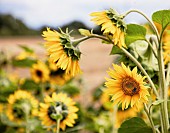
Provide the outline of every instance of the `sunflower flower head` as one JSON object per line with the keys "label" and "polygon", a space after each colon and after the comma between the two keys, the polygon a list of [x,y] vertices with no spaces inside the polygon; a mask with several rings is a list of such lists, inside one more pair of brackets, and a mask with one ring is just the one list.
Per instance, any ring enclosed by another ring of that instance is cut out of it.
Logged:
{"label": "sunflower flower head", "polygon": [[38,102],[32,95],[32,94],[26,91],[22,90],[17,90],[15,93],[10,95],[8,99],[8,104],[6,113],[9,119],[10,120],[14,122],[20,123],[26,120],[27,115],[36,116],[38,111]]}
{"label": "sunflower flower head", "polygon": [[101,30],[105,35],[113,40],[114,44],[120,47],[126,47],[125,40],[125,36],[126,30],[127,28],[125,23],[122,18],[122,16],[118,14],[115,10],[111,9],[110,9],[108,10],[107,10],[99,12],[95,12],[90,14],[90,15],[95,18],[91,19],[91,20],[95,22],[95,24],[100,25],[102,27]]}
{"label": "sunflower flower head", "polygon": [[75,124],[75,119],[79,118],[77,117],[79,116],[75,113],[79,110],[78,109],[75,105],[75,102],[65,94],[64,93],[60,93],[56,94],[57,93],[52,93],[52,96],[46,96],[44,99],[44,103],[40,103],[40,109],[39,116],[42,121],[42,124],[48,127],[55,125],[56,125],[57,119],[58,119],[58,115],[60,115],[60,128],[63,130],[65,130],[66,126],[73,127],[73,124]]}
{"label": "sunflower flower head", "polygon": [[148,96],[150,95],[148,91],[148,87],[147,87],[145,82],[144,81],[145,77],[144,77],[137,73],[137,67],[136,67],[131,71],[129,67],[126,67],[122,62],[120,67],[119,65],[113,64],[114,70],[110,69],[108,72],[109,76],[111,76],[111,78],[106,78],[105,86],[107,87],[106,89],[106,93],[112,97],[111,100],[112,100],[114,105],[117,104],[121,104],[122,108],[122,110],[127,109],[129,106],[138,108],[140,103],[147,103],[148,101]]}
{"label": "sunflower flower head", "polygon": [[66,74],[71,74],[69,75],[74,76],[77,74],[81,72],[79,64],[79,61],[81,53],[77,46],[73,45],[75,44],[71,39],[70,33],[66,32],[65,34],[61,29],[61,32],[60,33],[54,30],[52,30],[49,28],[47,28],[47,31],[44,31],[42,37],[43,35],[45,41],[45,46],[49,55],[50,59],[55,63],[58,68],[62,68],[61,69],[66,71]]}
{"label": "sunflower flower head", "polygon": [[39,61],[35,64],[33,64],[32,68],[30,70],[32,78],[36,83],[43,82],[45,82],[49,80],[49,74],[50,72],[48,68],[45,63],[44,63],[40,61]]}

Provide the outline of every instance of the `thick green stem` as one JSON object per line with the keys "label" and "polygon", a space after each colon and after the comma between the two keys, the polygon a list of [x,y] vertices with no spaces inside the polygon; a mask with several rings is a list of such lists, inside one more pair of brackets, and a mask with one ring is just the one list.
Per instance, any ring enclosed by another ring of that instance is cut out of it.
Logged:
{"label": "thick green stem", "polygon": [[165,80],[165,72],[163,58],[162,48],[162,44],[160,43],[158,50],[158,58],[159,74],[160,92],[161,99],[164,99],[164,101],[165,102],[161,103],[161,115],[163,130],[162,132],[167,133],[168,133],[169,123],[168,111],[167,106],[167,88]]}
{"label": "thick green stem", "polygon": [[[167,71],[166,76],[166,84],[167,88],[168,89],[170,82],[170,63],[168,63]],[[167,91],[168,91],[169,90],[167,90]]]}
{"label": "thick green stem", "polygon": [[146,113],[151,125],[153,133],[156,133],[156,129],[155,128],[154,123],[151,116],[150,117],[149,111],[146,105],[147,104],[144,104],[144,108],[145,112]]}
{"label": "thick green stem", "polygon": [[57,120],[57,124],[56,127],[57,125],[56,133],[59,133],[60,131],[60,119]]}
{"label": "thick green stem", "polygon": [[131,59],[138,67],[147,78],[154,92],[154,93],[159,100],[159,95],[155,86],[150,77],[142,66],[141,63],[138,62],[137,59],[132,56],[126,49],[122,48],[121,49],[125,54],[125,55]]}

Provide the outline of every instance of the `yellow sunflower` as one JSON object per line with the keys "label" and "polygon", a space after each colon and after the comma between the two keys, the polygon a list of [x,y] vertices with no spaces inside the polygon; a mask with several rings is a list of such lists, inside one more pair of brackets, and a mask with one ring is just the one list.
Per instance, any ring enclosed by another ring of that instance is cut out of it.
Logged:
{"label": "yellow sunflower", "polygon": [[62,116],[62,119],[60,121],[60,128],[63,130],[65,130],[66,126],[73,127],[73,124],[75,124],[75,119],[79,118],[77,117],[79,116],[75,113],[79,110],[78,109],[75,105],[75,103],[71,98],[67,97],[67,95],[63,93],[57,93],[59,94],[53,93],[51,97],[50,96],[46,96],[44,99],[45,103],[40,103],[40,109],[39,116],[42,121],[42,124],[48,127],[49,126],[56,125],[56,119],[53,118],[52,115],[56,115],[58,111]]}
{"label": "yellow sunflower", "polygon": [[8,99],[8,104],[7,108],[6,113],[9,119],[10,120],[14,122],[20,123],[21,122],[25,121],[26,117],[26,115],[27,113],[32,115],[35,116],[37,115],[38,107],[38,102],[32,95],[32,94],[26,91],[22,90],[17,90],[15,93],[10,95]]}
{"label": "yellow sunflower", "polygon": [[165,51],[163,52],[164,58],[164,64],[168,64],[170,61],[170,42],[166,42],[168,43],[164,43],[163,50]]}
{"label": "yellow sunflower", "polygon": [[31,58],[35,59],[36,57],[35,53],[23,51],[24,52],[22,52],[14,58],[17,60],[23,60],[27,58]]}
{"label": "yellow sunflower", "polygon": [[36,83],[43,82],[45,82],[49,80],[49,73],[50,73],[48,68],[43,62],[39,61],[35,64],[34,64],[30,70],[32,78]]}
{"label": "yellow sunflower", "polygon": [[91,19],[91,20],[95,22],[95,24],[100,25],[102,27],[101,30],[104,34],[109,35],[111,34],[112,37],[115,45],[118,45],[120,47],[126,47],[125,40],[126,25],[125,24],[122,19],[120,15],[116,14],[118,13],[116,12],[112,9],[108,10],[107,10],[99,12],[95,12],[90,14],[90,15],[95,18]]}
{"label": "yellow sunflower", "polygon": [[79,62],[80,56],[81,54],[78,48],[73,46],[73,44],[70,39],[70,35],[66,33],[64,35],[63,31],[62,33],[60,33],[54,30],[53,31],[48,28],[47,27],[47,31],[44,31],[42,37],[43,35],[44,39],[45,41],[46,39],[45,46],[47,49],[47,51],[51,59],[56,65],[59,68],[66,71],[66,74],[71,74],[69,75],[74,76],[82,71],[80,69]]}
{"label": "yellow sunflower", "polygon": [[111,101],[112,99],[114,103],[112,104],[122,104],[122,110],[126,109],[130,106],[129,105],[132,107],[137,107],[142,103],[147,103],[148,99],[147,95],[148,96],[150,95],[147,89],[149,88],[144,85],[146,84],[143,80],[146,78],[137,73],[137,67],[136,67],[131,71],[129,67],[126,67],[122,62],[120,67],[119,65],[113,64],[114,70],[110,69],[111,70],[107,73],[111,76],[111,80],[110,78],[106,78],[107,81],[105,82],[106,88],[105,92],[112,96]]}

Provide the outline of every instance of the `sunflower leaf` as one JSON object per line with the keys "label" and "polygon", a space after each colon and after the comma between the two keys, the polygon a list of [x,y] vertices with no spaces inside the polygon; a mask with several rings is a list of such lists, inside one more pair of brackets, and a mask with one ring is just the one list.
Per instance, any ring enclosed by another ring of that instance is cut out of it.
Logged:
{"label": "sunflower leaf", "polygon": [[141,118],[137,117],[132,117],[134,118],[129,119],[122,123],[121,127],[118,129],[118,133],[152,133],[152,129],[149,127],[147,125]]}
{"label": "sunflower leaf", "polygon": [[110,53],[110,55],[117,54],[122,54],[123,53],[121,49],[114,45],[113,45],[112,49]]}
{"label": "sunflower leaf", "polygon": [[28,47],[23,45],[20,45],[18,46],[27,52],[32,53],[34,53],[34,50]]}
{"label": "sunflower leaf", "polygon": [[127,24],[127,29],[126,33],[125,40],[126,45],[128,45],[132,43],[137,40],[145,40],[146,30],[143,26],[135,24],[129,24],[128,26]]}
{"label": "sunflower leaf", "polygon": [[27,59],[19,60],[15,60],[17,59],[12,60],[12,64],[17,67],[31,67],[35,62],[36,64],[37,60],[26,58]]}
{"label": "sunflower leaf", "polygon": [[170,24],[170,10],[159,10],[161,11],[157,11],[153,13],[152,18],[153,21],[158,23],[162,25],[162,31],[163,29],[162,33],[164,31],[166,27]]}

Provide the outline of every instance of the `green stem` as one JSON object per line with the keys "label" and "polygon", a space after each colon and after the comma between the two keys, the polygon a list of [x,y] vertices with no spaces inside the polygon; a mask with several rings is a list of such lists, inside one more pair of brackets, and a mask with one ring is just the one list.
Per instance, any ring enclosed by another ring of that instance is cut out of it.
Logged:
{"label": "green stem", "polygon": [[147,78],[150,84],[153,89],[154,93],[159,100],[159,95],[155,86],[150,77],[142,66],[141,63],[138,62],[137,59],[132,56],[126,49],[122,48],[121,49],[125,54],[125,55],[131,59],[138,67]]}
{"label": "green stem", "polygon": [[146,16],[148,15],[146,15],[142,12],[138,10],[134,9],[133,9],[131,10],[130,10],[123,15],[123,17],[125,17],[132,12],[135,12],[140,14],[147,19],[147,20],[150,24],[156,35],[159,43],[160,40],[160,37],[157,29],[152,20],[151,20]]}
{"label": "green stem", "polygon": [[157,55],[157,53],[156,53],[154,48],[151,43],[147,40],[146,41],[149,45],[150,46],[155,57],[158,58]]}
{"label": "green stem", "polygon": [[102,40],[109,41],[110,43],[110,40],[109,40],[103,36],[102,36],[95,34],[91,34],[91,36],[84,37],[76,40],[73,40],[73,46],[76,47],[82,42],[91,38],[98,38]]}
{"label": "green stem", "polygon": [[163,130],[162,132],[167,133],[168,133],[169,123],[168,111],[167,106],[167,88],[165,80],[165,72],[163,58],[162,47],[162,43],[160,43],[158,50],[158,58],[159,74],[160,92],[161,99],[164,99],[164,101],[165,102],[161,103],[161,115]]}
{"label": "green stem", "polygon": [[60,119],[57,119],[57,126],[56,124],[57,128],[56,133],[59,133],[60,131]]}
{"label": "green stem", "polygon": [[[167,89],[168,89],[168,88],[170,81],[170,63],[168,63],[167,71],[166,76],[166,83]],[[167,90],[167,91],[168,91],[168,90]]]}
{"label": "green stem", "polygon": [[149,111],[146,105],[147,104],[144,104],[144,108],[145,112],[146,113],[151,125],[153,133],[156,133],[156,129],[155,128],[154,123],[149,113]]}

